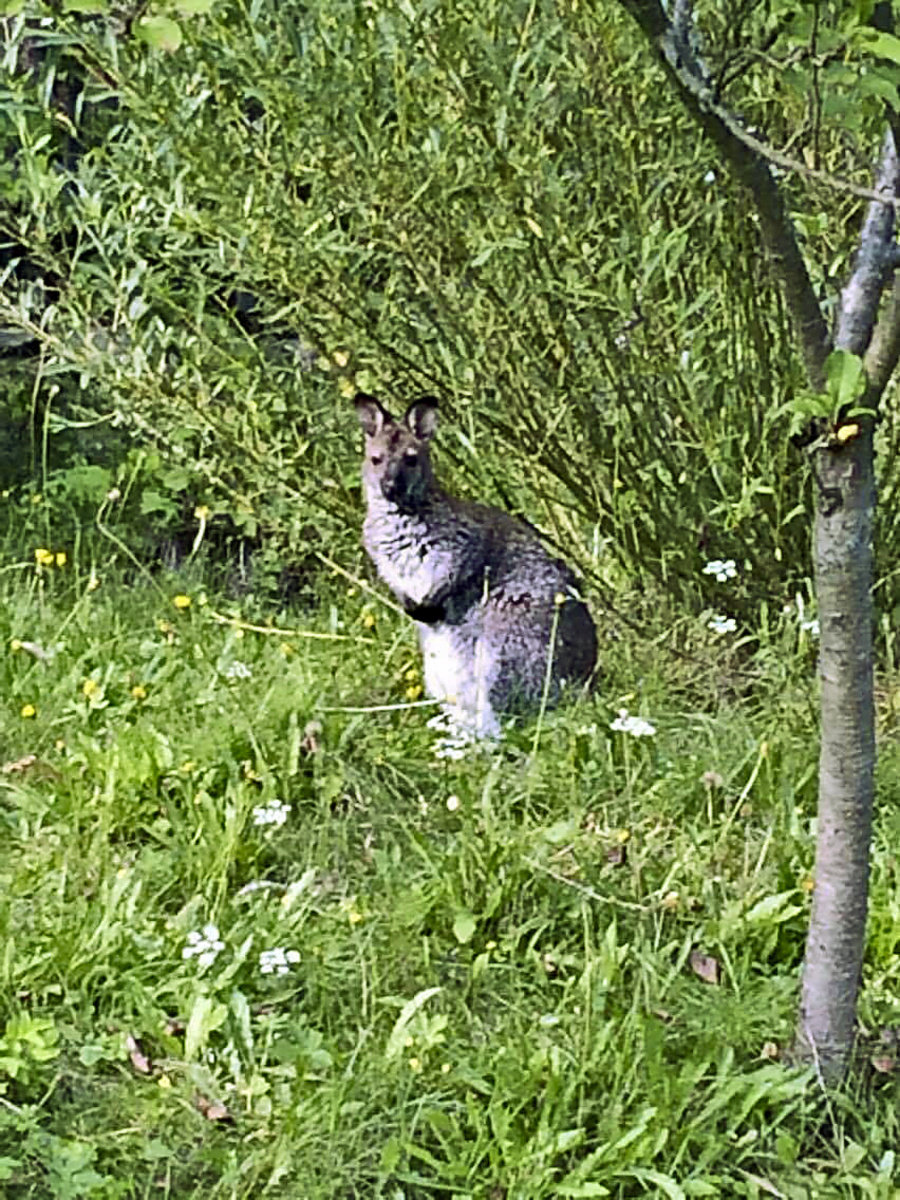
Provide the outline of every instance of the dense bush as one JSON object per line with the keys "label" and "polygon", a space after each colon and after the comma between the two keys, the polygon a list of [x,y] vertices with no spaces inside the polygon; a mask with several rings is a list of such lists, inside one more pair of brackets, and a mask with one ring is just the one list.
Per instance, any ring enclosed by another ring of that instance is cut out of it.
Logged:
{"label": "dense bush", "polygon": [[263,531],[285,558],[308,546],[314,529],[331,545],[352,522],[355,434],[340,398],[360,385],[404,400],[423,390],[439,394],[455,428],[443,448],[463,486],[527,511],[588,567],[604,555],[637,577],[656,575],[676,597],[697,599],[705,559],[732,557],[753,567],[745,597],[789,594],[807,569],[803,468],[787,447],[779,410],[799,378],[783,312],[766,284],[752,220],[639,57],[620,18],[564,6],[493,3],[473,8],[327,2],[312,7],[264,3],[182,20],[183,45],[167,55],[105,15],[6,19],[6,98],[18,125],[6,141],[5,295],[2,316],[16,354],[4,393],[5,423],[18,443],[30,431],[32,458],[13,453],[16,482],[58,500],[54,521],[89,518],[112,485],[124,496],[104,517],[138,553],[193,537],[195,505],[211,508],[211,528],[252,537]]}

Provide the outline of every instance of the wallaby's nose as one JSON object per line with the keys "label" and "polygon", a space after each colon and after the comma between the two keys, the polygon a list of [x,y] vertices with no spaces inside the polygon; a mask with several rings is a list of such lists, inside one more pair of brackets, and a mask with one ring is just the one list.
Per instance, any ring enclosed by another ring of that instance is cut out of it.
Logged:
{"label": "wallaby's nose", "polygon": [[383,496],[389,501],[394,502],[403,496],[403,482],[401,473],[397,469],[396,464],[390,464],[385,471],[380,482],[380,486]]}

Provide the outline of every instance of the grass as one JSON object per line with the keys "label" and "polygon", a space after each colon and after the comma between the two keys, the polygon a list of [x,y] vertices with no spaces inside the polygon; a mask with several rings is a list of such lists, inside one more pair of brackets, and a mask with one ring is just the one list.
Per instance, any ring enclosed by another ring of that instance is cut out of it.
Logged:
{"label": "grass", "polygon": [[[316,608],[277,615],[286,635],[267,631],[266,606],[205,593],[203,575],[126,579],[111,566],[94,580],[77,563],[18,566],[3,573],[0,906],[3,934],[0,1028],[0,1176],[4,1197],[407,1197],[511,1198],[680,1196],[893,1197],[900,1186],[896,1082],[888,1062],[897,1007],[896,809],[883,805],[873,861],[873,916],[862,1020],[883,1041],[877,1070],[827,1102],[813,1080],[786,1065],[808,909],[817,758],[812,645],[793,615],[773,619],[754,658],[733,653],[734,637],[648,617],[645,632],[607,620],[598,693],[511,733],[500,748],[455,761],[436,759],[410,624],[340,578],[323,587]],[[636,738],[609,728],[621,707],[652,722],[654,735]],[[891,800],[897,755],[884,737],[881,798]]]}

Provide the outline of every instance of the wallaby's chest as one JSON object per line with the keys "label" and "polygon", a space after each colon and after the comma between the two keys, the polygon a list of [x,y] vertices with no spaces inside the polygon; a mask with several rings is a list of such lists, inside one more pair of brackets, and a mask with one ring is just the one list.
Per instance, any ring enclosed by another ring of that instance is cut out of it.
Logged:
{"label": "wallaby's chest", "polygon": [[447,587],[458,575],[465,563],[466,549],[457,539],[442,537],[422,522],[410,519],[405,521],[387,521],[376,518],[365,521],[364,544],[374,563],[379,575],[397,596],[421,605],[438,591]]}

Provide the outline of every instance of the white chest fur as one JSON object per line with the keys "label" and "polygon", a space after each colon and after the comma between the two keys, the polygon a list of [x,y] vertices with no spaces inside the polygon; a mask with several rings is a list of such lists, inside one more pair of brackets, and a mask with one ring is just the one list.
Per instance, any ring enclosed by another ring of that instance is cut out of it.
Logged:
{"label": "white chest fur", "polygon": [[442,544],[412,520],[399,524],[395,518],[390,521],[379,520],[377,516],[367,521],[364,527],[364,541],[380,576],[396,595],[418,604],[425,603],[458,576],[460,566],[458,549]]}

